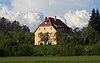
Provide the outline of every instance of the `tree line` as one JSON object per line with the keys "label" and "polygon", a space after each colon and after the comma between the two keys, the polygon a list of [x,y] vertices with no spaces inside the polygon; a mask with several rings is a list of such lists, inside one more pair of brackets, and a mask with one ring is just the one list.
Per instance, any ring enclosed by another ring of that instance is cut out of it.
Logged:
{"label": "tree line", "polygon": [[20,25],[20,22],[19,22],[15,20],[16,21],[11,21],[8,19],[4,17],[1,17],[0,20],[0,56],[9,56],[13,54],[11,53],[10,53],[12,48],[18,46],[18,45],[29,44],[27,45],[33,44],[33,40],[34,34],[30,32],[30,30],[28,26],[24,25]]}
{"label": "tree line", "polygon": [[[34,44],[34,33],[31,33],[29,29],[30,28],[25,25],[19,25],[21,24],[17,21],[14,21],[12,22],[7,19],[4,18],[4,17],[0,19],[0,56],[74,56],[91,55],[100,55],[100,38],[99,40],[100,36],[100,14],[98,9],[93,9],[91,13],[90,19],[87,27],[83,27],[82,29],[77,28],[75,29],[71,32],[64,32],[60,30],[59,29],[57,33],[56,34],[57,39],[56,37],[56,39],[58,44],[53,46],[52,45],[48,45],[42,46],[44,45],[36,46]],[[40,37],[42,37],[42,34],[40,34]]]}
{"label": "tree line", "polygon": [[87,27],[83,27],[80,31],[79,28],[74,29],[72,32],[64,33],[62,33],[62,31],[57,32],[58,36],[57,35],[58,44],[59,44],[63,45],[63,49],[60,50],[64,51],[64,55],[69,55],[65,53],[70,52],[69,54],[73,55],[74,52],[76,56],[77,55],[100,55],[100,50],[99,52],[100,48],[100,14],[98,9],[94,10],[96,9],[93,9],[91,14],[89,22]]}
{"label": "tree line", "polygon": [[30,32],[30,30],[28,26],[24,25],[21,26],[19,22],[15,20],[16,21],[11,22],[10,20],[3,17],[1,18],[0,19],[0,32],[12,31],[19,32]]}

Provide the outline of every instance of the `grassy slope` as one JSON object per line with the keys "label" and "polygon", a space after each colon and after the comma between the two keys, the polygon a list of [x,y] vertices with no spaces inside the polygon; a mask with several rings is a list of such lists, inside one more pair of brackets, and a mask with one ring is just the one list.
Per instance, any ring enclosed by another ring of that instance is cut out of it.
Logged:
{"label": "grassy slope", "polygon": [[34,62],[41,63],[100,63],[100,56],[72,56],[70,57],[1,57],[0,59],[0,63],[34,63],[32,62],[36,63]]}

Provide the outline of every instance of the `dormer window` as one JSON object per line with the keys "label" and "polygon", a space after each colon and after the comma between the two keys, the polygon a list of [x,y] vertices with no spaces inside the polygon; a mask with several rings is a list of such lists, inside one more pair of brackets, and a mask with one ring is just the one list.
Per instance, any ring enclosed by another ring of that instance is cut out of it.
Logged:
{"label": "dormer window", "polygon": [[46,23],[44,24],[48,24],[49,20],[48,20],[44,22]]}
{"label": "dormer window", "polygon": [[44,23],[47,24],[47,22]]}

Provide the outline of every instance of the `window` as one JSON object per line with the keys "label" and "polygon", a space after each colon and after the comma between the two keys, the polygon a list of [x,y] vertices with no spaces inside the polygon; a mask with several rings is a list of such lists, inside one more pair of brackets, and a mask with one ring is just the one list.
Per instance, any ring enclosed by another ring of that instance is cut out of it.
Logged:
{"label": "window", "polygon": [[44,30],[46,29],[45,27]]}
{"label": "window", "polygon": [[44,23],[47,24],[47,22]]}
{"label": "window", "polygon": [[62,31],[63,30],[66,28],[62,27]]}
{"label": "window", "polygon": [[41,36],[39,32],[38,35],[39,38]]}
{"label": "window", "polygon": [[52,27],[49,28],[52,30]]}
{"label": "window", "polygon": [[38,36],[40,39],[42,35],[43,37],[43,33],[41,31],[39,34],[38,32]]}
{"label": "window", "polygon": [[53,33],[50,33],[50,36],[53,36]]}

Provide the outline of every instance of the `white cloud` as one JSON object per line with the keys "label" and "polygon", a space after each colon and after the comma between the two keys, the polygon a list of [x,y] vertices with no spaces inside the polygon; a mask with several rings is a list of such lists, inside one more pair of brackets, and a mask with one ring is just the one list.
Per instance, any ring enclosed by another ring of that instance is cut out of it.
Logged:
{"label": "white cloud", "polygon": [[75,27],[73,26],[77,27],[81,27],[80,28],[87,26],[89,20],[89,16],[90,16],[88,12],[85,10],[80,10],[82,11],[77,10],[74,12],[70,12],[65,14],[65,16],[64,16],[67,21],[67,25],[71,27]]}
{"label": "white cloud", "polygon": [[12,3],[13,9],[13,11],[21,11],[25,12],[30,11],[41,12],[46,15],[53,16],[58,15],[63,16],[63,15],[66,11],[75,10],[80,9],[78,10],[83,9],[88,9],[86,8],[91,7],[89,6],[93,4],[90,4],[94,1],[92,0],[41,0],[43,1],[37,0],[12,0],[11,5]]}
{"label": "white cloud", "polygon": [[30,27],[31,31],[34,31],[36,28],[41,22],[42,20],[43,22],[44,18],[43,20],[44,16],[42,13],[36,12],[16,12],[16,13],[12,11],[11,11],[5,6],[6,7],[2,7],[0,10],[0,17],[4,17],[10,19],[12,21],[16,20],[20,22],[22,24],[24,24]]}
{"label": "white cloud", "polygon": [[47,1],[49,0],[41,0],[43,1],[37,0],[12,0],[12,6],[14,7],[13,10],[14,11],[21,11],[25,12],[30,11],[34,11],[39,12],[43,10],[43,8],[44,10],[47,5],[48,7],[48,2]]}
{"label": "white cloud", "polygon": [[[12,9],[11,7],[10,11],[7,6],[2,6],[2,4],[0,4],[0,17],[4,16],[5,17],[12,20],[17,20],[21,22],[21,24],[25,24],[29,26],[32,31],[36,29],[36,28],[41,22],[42,20],[43,22],[44,15],[47,16],[56,16],[54,15],[58,16],[62,16],[66,13],[65,17],[68,21],[69,24],[67,25],[69,25],[72,26],[70,25],[77,26],[81,26],[81,27],[85,25],[85,22],[84,23],[83,25],[83,20],[84,22],[85,20],[87,24],[87,21],[88,17],[84,17],[88,15],[86,11],[77,11],[74,13],[70,13],[67,11],[73,11],[79,9],[77,10],[86,9],[89,7],[90,7],[90,6],[93,1],[94,0],[40,0],[42,1],[38,0],[11,0]],[[79,23],[74,22],[74,20],[78,22]],[[64,17],[59,17],[62,18],[63,18],[64,21]],[[66,23],[65,20],[64,22]],[[81,22],[82,24],[80,24]]]}

